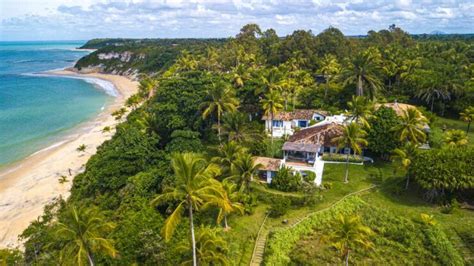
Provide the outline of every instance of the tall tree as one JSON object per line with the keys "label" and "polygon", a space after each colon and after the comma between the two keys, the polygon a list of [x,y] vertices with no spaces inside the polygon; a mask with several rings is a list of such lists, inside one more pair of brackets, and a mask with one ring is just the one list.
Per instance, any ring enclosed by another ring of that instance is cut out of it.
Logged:
{"label": "tall tree", "polygon": [[225,180],[221,183],[222,187],[220,190],[220,193],[215,197],[213,201],[208,203],[209,206],[217,206],[219,210],[217,219],[217,223],[220,224],[223,220],[224,222],[225,231],[229,229],[227,219],[228,215],[234,212],[239,212],[243,215],[244,206],[238,201],[239,193],[236,189],[237,185],[229,180]]}
{"label": "tall tree", "polygon": [[226,83],[222,82],[216,82],[211,85],[206,91],[207,97],[201,105],[205,108],[202,114],[203,118],[207,118],[213,113],[215,113],[217,117],[217,122],[218,136],[220,142],[221,140],[221,118],[224,112],[234,112],[238,109],[239,101],[235,95],[235,91]]}
{"label": "tall tree", "polygon": [[[333,141],[338,143],[339,149],[344,148],[348,148],[354,150],[354,155],[362,153],[362,147],[368,145],[367,141],[363,138],[366,136],[366,132],[356,123],[351,123],[343,127],[342,135],[334,138]],[[346,171],[344,181],[346,183],[348,182],[349,166],[349,158],[350,150],[346,154]]]}
{"label": "tall tree", "polygon": [[166,187],[161,195],[158,195],[152,202],[153,205],[158,205],[170,202],[178,202],[177,206],[170,216],[166,220],[162,232],[165,241],[169,241],[176,227],[180,221],[184,210],[187,208],[190,227],[192,252],[193,254],[193,265],[197,266],[196,247],[193,217],[193,211],[199,211],[203,204],[213,201],[216,195],[220,194],[218,182],[213,177],[219,173],[219,168],[217,165],[208,163],[199,155],[192,153],[185,153],[181,154],[172,154],[171,166],[173,170],[175,178],[175,182],[172,187]]}
{"label": "tall tree", "polygon": [[61,250],[60,257],[62,262],[70,260],[75,264],[80,265],[85,265],[86,259],[91,266],[95,265],[95,256],[98,252],[114,257],[118,254],[113,245],[113,241],[105,237],[116,225],[110,222],[106,222],[104,217],[96,207],[88,208],[82,207],[78,208],[72,204],[61,217],[55,226],[55,232],[57,236],[64,244]]}
{"label": "tall tree", "polygon": [[374,110],[374,106],[373,102],[369,101],[366,97],[362,96],[352,96],[352,100],[351,101],[347,103],[349,109],[348,112],[348,117],[351,122],[355,122],[367,128],[371,128],[368,122],[368,119],[373,116]]}
{"label": "tall tree", "polygon": [[[227,257],[228,247],[227,243],[221,235],[221,230],[216,228],[212,228],[208,226],[202,226],[197,230],[196,239],[196,251],[198,265],[230,265],[229,261]],[[178,250],[184,252],[189,251],[192,247],[188,244],[183,244],[178,246]],[[191,263],[191,261],[185,261],[183,264],[185,265]]]}
{"label": "tall tree", "polygon": [[329,235],[329,238],[332,243],[332,246],[336,248],[340,252],[341,256],[344,260],[345,265],[348,266],[349,264],[349,257],[351,251],[361,247],[367,249],[373,248],[373,244],[370,240],[370,237],[374,234],[372,230],[368,227],[363,225],[361,221],[359,216],[346,216],[340,215],[338,219],[339,223],[335,226],[335,230]]}
{"label": "tall tree", "polygon": [[231,112],[233,113],[228,113],[223,116],[222,121],[222,130],[225,136],[226,134],[229,141],[235,141],[239,143],[242,143],[257,135],[255,133],[249,126],[249,119],[247,115],[243,113],[239,112]]}
{"label": "tall tree", "polygon": [[428,121],[421,113],[421,112],[414,108],[408,108],[410,109],[404,110],[400,118],[400,123],[395,126],[392,130],[398,133],[400,141],[405,141],[403,142],[409,141],[413,143],[423,143],[426,139],[426,135],[424,131],[425,126],[427,125]]}
{"label": "tall tree", "polygon": [[409,189],[408,188],[410,181],[410,175],[408,171],[411,164],[416,155],[418,154],[419,150],[419,146],[418,144],[414,144],[410,142],[406,142],[404,146],[403,147],[394,149],[393,153],[392,158],[393,161],[397,162],[398,166],[405,171],[406,175],[406,180],[405,189]]}
{"label": "tall tree", "polygon": [[263,109],[266,116],[270,116],[270,124],[271,142],[273,145],[273,123],[274,115],[278,113],[283,107],[282,102],[282,98],[278,91],[274,90],[266,94],[264,99],[261,100],[262,108]]}
{"label": "tall tree", "polygon": [[325,90],[324,95],[324,99],[328,98],[327,97],[327,93],[329,89],[330,85],[330,82],[340,73],[341,69],[341,67],[337,60],[337,59],[334,55],[330,54],[326,54],[320,63],[320,68],[317,70],[324,75],[326,82]]}
{"label": "tall tree", "polygon": [[352,59],[342,71],[341,76],[344,80],[344,85],[351,84],[355,84],[357,88],[356,95],[359,96],[363,96],[365,92],[364,90],[367,89],[368,91],[368,96],[373,99],[374,99],[377,93],[382,87],[382,83],[380,79],[378,74],[380,61],[381,56],[379,51],[375,48],[370,48],[358,54]]}
{"label": "tall tree", "polygon": [[240,155],[239,155],[232,165],[232,172],[233,174],[231,178],[239,187],[239,191],[242,192],[249,191],[250,183],[252,180],[253,176],[257,174],[258,170],[261,165],[255,163],[254,159],[251,154],[245,153]]}
{"label": "tall tree", "polygon": [[460,117],[462,121],[464,121],[468,123],[466,131],[466,133],[469,133],[470,127],[471,124],[474,119],[474,106],[471,106],[467,108],[462,112],[460,113]]}
{"label": "tall tree", "polygon": [[217,163],[221,168],[221,175],[225,178],[231,176],[231,168],[233,164],[241,154],[245,153],[246,149],[238,144],[237,142],[233,141],[229,141],[219,146],[216,157],[212,158],[212,162]]}

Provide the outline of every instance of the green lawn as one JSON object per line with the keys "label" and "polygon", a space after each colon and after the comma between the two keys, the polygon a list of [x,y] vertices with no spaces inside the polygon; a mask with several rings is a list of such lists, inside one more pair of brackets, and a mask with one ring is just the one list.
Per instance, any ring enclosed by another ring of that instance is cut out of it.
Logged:
{"label": "green lawn", "polygon": [[[325,164],[323,176],[323,184],[331,184],[329,189],[321,191],[322,199],[311,205],[302,207],[294,206],[284,216],[277,218],[267,218],[266,226],[272,230],[279,230],[287,228],[312,212],[326,208],[350,193],[377,185],[377,187],[361,194],[362,199],[372,206],[387,210],[393,214],[412,220],[419,219],[421,213],[432,214],[455,247],[461,252],[468,263],[473,263],[474,251],[472,247],[472,232],[474,232],[474,213],[460,209],[451,214],[441,214],[439,206],[425,202],[417,191],[411,190],[407,191],[403,189],[404,182],[403,173],[394,171],[392,164],[381,162],[365,165],[366,166],[349,165],[349,183],[344,184],[345,164]],[[259,203],[252,215],[240,216],[231,216],[230,223],[233,229],[226,233],[230,247],[229,259],[236,265],[248,265],[251,258],[257,233],[269,207],[270,203]],[[302,193],[287,193],[273,190],[265,186],[261,189],[273,195],[292,197],[302,196]],[[288,223],[281,222],[288,219]]]}

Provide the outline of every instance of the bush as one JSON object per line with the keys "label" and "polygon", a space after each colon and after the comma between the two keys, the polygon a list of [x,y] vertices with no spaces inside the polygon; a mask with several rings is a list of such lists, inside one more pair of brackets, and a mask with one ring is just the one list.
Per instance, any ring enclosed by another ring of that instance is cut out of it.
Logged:
{"label": "bush", "polygon": [[[324,154],[322,157],[323,160],[326,161],[345,162],[347,161],[346,155],[342,154],[337,154],[332,153],[328,154]],[[360,156],[349,155],[349,162],[352,163],[359,163],[363,162],[363,158]]]}
{"label": "bush", "polygon": [[315,177],[316,179],[316,174],[312,171],[304,171],[304,175],[302,175],[304,181],[310,183],[314,183]]}
{"label": "bush", "polygon": [[293,174],[291,168],[287,167],[284,167],[280,168],[276,175],[272,180],[270,187],[275,188],[275,189],[287,192],[293,191],[297,191],[302,183],[302,179],[300,174],[299,173],[295,174]]}
{"label": "bush", "polygon": [[290,206],[291,202],[289,199],[285,198],[280,198],[272,204],[271,208],[269,209],[270,213],[269,216],[275,218],[279,217],[286,214]]}
{"label": "bush", "polygon": [[461,148],[447,148],[439,150],[431,150],[419,153],[413,160],[409,170],[409,173],[422,188],[428,191],[430,195],[429,200],[437,196],[445,196],[444,192],[452,193],[474,188],[474,147],[463,147]]}

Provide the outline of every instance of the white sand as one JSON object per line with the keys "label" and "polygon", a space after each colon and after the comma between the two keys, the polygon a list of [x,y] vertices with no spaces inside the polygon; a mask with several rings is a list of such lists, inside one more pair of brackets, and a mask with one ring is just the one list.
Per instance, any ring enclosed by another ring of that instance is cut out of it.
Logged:
{"label": "white sand", "polygon": [[[138,83],[122,76],[95,73],[87,74],[78,74],[69,70],[49,72],[56,75],[71,75],[103,79],[113,83],[120,94],[111,105],[107,106],[104,111],[93,120],[83,124],[73,133],[57,144],[39,152],[5,169],[0,172],[0,248],[9,247],[22,247],[17,237],[30,223],[42,214],[44,206],[59,196],[68,197],[73,177],[84,170],[84,165],[95,152],[97,147],[112,136],[114,131],[103,134],[102,129],[107,126],[114,129],[117,122],[110,114],[123,106],[127,98],[138,91]],[[75,150],[82,144],[86,144],[87,148],[85,152],[81,153]],[[61,175],[68,176],[68,182],[60,184],[58,180]],[[69,169],[73,175],[69,175]]]}

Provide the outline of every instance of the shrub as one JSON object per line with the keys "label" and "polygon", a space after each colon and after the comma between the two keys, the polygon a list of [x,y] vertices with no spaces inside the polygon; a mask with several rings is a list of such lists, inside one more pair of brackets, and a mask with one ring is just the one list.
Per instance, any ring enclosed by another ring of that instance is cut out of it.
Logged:
{"label": "shrub", "polygon": [[464,147],[462,148],[447,148],[439,150],[431,150],[419,153],[413,160],[409,169],[409,173],[422,188],[428,191],[430,195],[429,200],[437,196],[444,196],[445,191],[451,193],[474,188],[474,147]]}
{"label": "shrub", "polygon": [[269,216],[275,218],[279,217],[286,214],[290,206],[291,202],[289,199],[285,198],[281,198],[279,199],[273,203],[269,211],[271,211],[270,212]]}
{"label": "shrub", "polygon": [[275,188],[275,189],[287,192],[293,191],[297,191],[300,186],[302,182],[301,180],[302,180],[301,176],[299,173],[295,174],[293,174],[291,168],[287,167],[284,167],[280,168],[276,175],[272,180],[270,187]]}
{"label": "shrub", "polygon": [[[329,154],[324,154],[322,157],[323,160],[326,161],[345,162],[346,162],[347,158],[346,155],[342,154],[337,154],[331,153]],[[359,163],[363,162],[363,158],[360,156],[349,155],[349,162],[354,163]]]}
{"label": "shrub", "polygon": [[312,171],[304,171],[304,175],[302,175],[304,181],[310,183],[314,183],[315,177],[316,179],[316,174]]}

